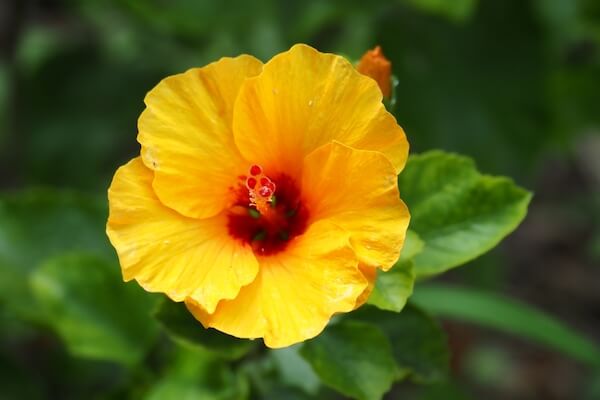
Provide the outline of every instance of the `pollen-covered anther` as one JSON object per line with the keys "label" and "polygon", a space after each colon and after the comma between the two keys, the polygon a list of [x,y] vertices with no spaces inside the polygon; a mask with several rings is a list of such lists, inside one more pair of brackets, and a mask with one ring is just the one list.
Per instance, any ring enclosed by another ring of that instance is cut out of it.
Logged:
{"label": "pollen-covered anther", "polygon": [[271,197],[273,194],[273,190],[266,186],[262,186],[258,191],[259,195],[264,198],[271,198]]}
{"label": "pollen-covered anther", "polygon": [[276,188],[275,183],[263,173],[263,169],[258,165],[252,165],[249,170],[249,176],[246,180],[246,187],[249,191],[250,206],[256,208],[262,215],[266,216],[268,215]]}

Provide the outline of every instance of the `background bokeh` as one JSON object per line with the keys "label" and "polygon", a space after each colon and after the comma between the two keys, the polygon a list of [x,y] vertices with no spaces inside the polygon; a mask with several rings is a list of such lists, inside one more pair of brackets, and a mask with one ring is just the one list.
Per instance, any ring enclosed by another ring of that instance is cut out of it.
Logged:
{"label": "background bokeh", "polygon": [[[145,93],[164,77],[227,56],[250,53],[264,60],[300,41],[356,60],[366,50],[380,43],[399,81],[396,117],[408,134],[412,153],[438,148],[470,155],[484,173],[507,175],[535,193],[528,216],[520,228],[493,252],[447,274],[440,279],[511,295],[555,316],[593,341],[600,339],[600,2],[593,0],[397,0],[393,1],[245,0],[212,1],[206,0],[1,0],[0,9],[0,187],[8,203],[0,211],[0,259],[21,265],[33,264],[57,242],[73,242],[114,256],[103,235],[103,215],[74,213],[69,205],[92,199],[85,207],[105,209],[105,191],[116,168],[137,154],[136,125]],[[53,331],[28,314],[35,313],[27,291],[20,288],[17,275],[0,274],[0,399],[55,398],[169,398],[152,388],[152,376],[165,377],[174,372],[161,370],[159,360],[147,358],[148,368],[126,368],[109,362],[91,361],[71,356]],[[422,388],[410,383],[400,384],[388,398],[459,399],[600,399],[600,373],[583,364],[531,342],[467,324],[444,321],[453,353],[449,380]],[[202,379],[206,386],[233,385],[226,367],[171,354],[178,368]],[[18,214],[38,231],[35,241],[22,235],[11,219]],[[40,207],[60,202],[42,223],[30,204]],[[146,340],[147,332],[132,332],[131,342]],[[105,296],[110,297],[112,285],[107,284]],[[277,398],[292,398],[291,390]],[[154,351],[155,359],[166,353]],[[40,278],[34,285],[47,284]]]}

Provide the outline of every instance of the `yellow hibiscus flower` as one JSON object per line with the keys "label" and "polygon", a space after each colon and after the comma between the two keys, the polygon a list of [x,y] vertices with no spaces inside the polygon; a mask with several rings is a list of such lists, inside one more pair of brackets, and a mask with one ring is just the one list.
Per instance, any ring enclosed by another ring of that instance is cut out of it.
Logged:
{"label": "yellow hibiscus flower", "polygon": [[399,257],[409,220],[409,212],[399,196],[396,177],[407,161],[408,145],[404,132],[382,105],[382,94],[375,81],[357,72],[345,58],[322,53],[306,45],[297,45],[264,64],[249,55],[229,58],[164,79],[145,98],[146,107],[138,122],[141,155],[117,170],[108,193],[110,212],[106,231],[118,254],[125,281],[134,279],[148,291],[162,292],[175,301],[184,301],[189,310],[202,324],[241,338],[263,338],[266,345],[277,349],[319,335],[333,314],[350,311],[365,302],[372,288],[377,269],[388,270]]}

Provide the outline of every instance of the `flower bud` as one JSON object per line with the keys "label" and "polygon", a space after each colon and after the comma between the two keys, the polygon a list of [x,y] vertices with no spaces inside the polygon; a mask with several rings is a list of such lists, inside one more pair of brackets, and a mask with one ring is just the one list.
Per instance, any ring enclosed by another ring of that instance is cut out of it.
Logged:
{"label": "flower bud", "polygon": [[380,46],[377,46],[373,49],[368,51],[363,55],[358,64],[357,70],[361,73],[372,78],[377,82],[384,97],[384,98],[389,99],[391,95],[392,86],[391,77],[391,63],[383,54]]}

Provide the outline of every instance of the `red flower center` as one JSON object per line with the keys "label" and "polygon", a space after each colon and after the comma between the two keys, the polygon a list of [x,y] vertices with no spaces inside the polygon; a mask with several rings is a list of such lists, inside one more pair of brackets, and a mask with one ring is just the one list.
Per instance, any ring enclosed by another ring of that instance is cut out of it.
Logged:
{"label": "red flower center", "polygon": [[284,250],[292,238],[301,234],[306,230],[308,221],[308,210],[302,202],[299,188],[295,180],[284,174],[276,175],[273,179],[264,174],[262,168],[257,165],[251,165],[248,176],[240,176],[240,180],[237,190],[237,201],[228,214],[228,229],[231,236],[245,243],[250,243],[256,255],[272,255]]}

